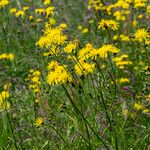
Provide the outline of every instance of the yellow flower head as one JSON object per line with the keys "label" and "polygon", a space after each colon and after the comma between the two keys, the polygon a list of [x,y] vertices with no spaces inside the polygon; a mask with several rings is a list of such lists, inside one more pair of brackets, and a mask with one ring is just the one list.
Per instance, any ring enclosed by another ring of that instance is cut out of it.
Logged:
{"label": "yellow flower head", "polygon": [[140,41],[138,42],[142,42],[146,40],[150,37],[149,32],[148,34],[147,30],[143,29],[139,29],[135,32],[134,37],[135,35],[135,40]]}
{"label": "yellow flower head", "polygon": [[43,118],[41,117],[40,117],[36,119],[35,123],[36,127],[37,127],[41,126],[43,122]]}

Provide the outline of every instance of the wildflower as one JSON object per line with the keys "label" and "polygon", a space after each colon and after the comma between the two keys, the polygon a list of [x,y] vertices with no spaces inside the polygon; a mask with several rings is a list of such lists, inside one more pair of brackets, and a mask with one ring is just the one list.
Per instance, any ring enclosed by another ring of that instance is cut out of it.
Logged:
{"label": "wildflower", "polygon": [[143,109],[143,105],[142,104],[134,103],[134,108],[137,110],[142,110]]}
{"label": "wildflower", "polygon": [[139,29],[135,32],[134,37],[135,35],[135,40],[139,41],[140,42],[147,40],[148,37],[149,39],[150,36],[148,32],[146,31],[148,30],[143,29]]}
{"label": "wildflower", "polygon": [[28,76],[28,80],[29,80],[32,82],[29,84],[29,88],[35,93],[41,92],[40,91],[40,87],[41,83],[40,78],[41,74],[40,71],[36,70],[30,70],[30,74]]}
{"label": "wildflower", "polygon": [[78,30],[82,30],[83,28],[80,24],[78,27]]}
{"label": "wildflower", "polygon": [[102,20],[98,22],[98,29],[102,28],[103,30],[107,29],[118,30],[119,25],[118,22],[114,21],[115,20],[102,19]]}
{"label": "wildflower", "polygon": [[47,7],[45,11],[46,17],[47,18],[51,15],[55,14],[54,13],[54,7],[50,6],[51,7]]}
{"label": "wildflower", "polygon": [[51,1],[52,0],[44,0],[44,5],[50,5]]}
{"label": "wildflower", "polygon": [[94,48],[92,44],[88,43],[85,45],[86,46],[81,49],[80,50],[78,53],[78,58],[83,60],[87,60],[86,59],[95,57],[96,53],[96,49]]}
{"label": "wildflower", "polygon": [[9,59],[11,62],[14,58],[14,55],[11,53],[8,54],[4,53],[2,54],[0,54],[0,60],[5,59]]}
{"label": "wildflower", "polygon": [[88,28],[84,28],[82,31],[83,35],[84,34],[89,32]]}
{"label": "wildflower", "polygon": [[11,9],[10,10],[11,15],[12,13],[16,13],[17,9],[16,8],[13,8]]}
{"label": "wildflower", "polygon": [[76,49],[77,45],[77,43],[69,42],[71,43],[68,43],[66,47],[65,46],[64,50],[66,53],[70,53]]}
{"label": "wildflower", "polygon": [[84,75],[82,74],[86,75],[90,73],[94,73],[93,72],[95,68],[95,64],[91,64],[86,62],[83,60],[78,60],[80,61],[76,64],[75,64],[74,68],[76,73],[79,75]]}
{"label": "wildflower", "polygon": [[121,78],[117,81],[120,83],[129,83],[131,81],[127,78]]}
{"label": "wildflower", "polygon": [[63,66],[61,65],[56,61],[53,61],[49,63],[48,68],[49,72],[47,78],[47,80],[48,84],[52,85],[63,84],[67,82],[72,82],[72,77],[68,71],[67,70],[66,66],[64,64]]}
{"label": "wildflower", "polygon": [[64,44],[66,39],[67,39],[66,34],[65,36],[62,32],[62,28],[58,26],[59,27],[53,28],[49,27],[45,29],[47,30],[45,30],[43,36],[39,38],[39,39],[36,44],[41,48],[48,48],[53,45],[62,45]]}
{"label": "wildflower", "polygon": [[22,10],[20,10],[16,12],[15,16],[18,17],[23,17],[25,14],[26,13]]}
{"label": "wildflower", "polygon": [[35,8],[35,13],[38,14],[44,14],[45,12],[46,11],[42,8],[37,8],[36,10]]}
{"label": "wildflower", "polygon": [[43,122],[43,119],[44,118],[40,117],[36,119],[35,122],[36,127],[37,127],[41,126]]}
{"label": "wildflower", "polygon": [[121,41],[130,41],[129,37],[123,34],[121,34],[120,37]]}
{"label": "wildflower", "polygon": [[6,6],[7,4],[8,6],[9,0],[0,0],[0,8],[2,8]]}
{"label": "wildflower", "polygon": [[143,109],[143,111],[141,112],[145,113],[149,113],[150,111],[149,109]]}
{"label": "wildflower", "polygon": [[28,6],[24,6],[23,9],[25,11],[26,11],[30,8]]}
{"label": "wildflower", "polygon": [[108,52],[114,53],[118,53],[120,51],[117,47],[112,44],[105,44],[107,45],[103,45],[100,49],[99,47],[97,54],[99,55],[99,57],[103,58],[107,58],[108,54]]}

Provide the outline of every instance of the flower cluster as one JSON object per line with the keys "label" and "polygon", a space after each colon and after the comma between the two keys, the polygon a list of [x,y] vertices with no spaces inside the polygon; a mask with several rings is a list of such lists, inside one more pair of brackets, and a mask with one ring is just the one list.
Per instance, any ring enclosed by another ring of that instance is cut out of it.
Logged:
{"label": "flower cluster", "polygon": [[132,61],[126,60],[128,59],[128,55],[127,54],[123,54],[123,55],[116,57],[113,59],[113,62],[115,62],[117,67],[120,69],[125,69],[125,66],[132,65],[133,64]]}
{"label": "flower cluster", "polygon": [[104,30],[109,29],[114,30],[118,30],[119,25],[118,22],[114,21],[116,20],[106,19],[102,19],[102,20],[98,22],[98,29],[102,28]]}
{"label": "flower cluster", "polygon": [[2,53],[4,54],[0,54],[0,60],[8,60],[12,61],[14,59],[14,55],[12,53],[6,54],[8,53]]}
{"label": "flower cluster", "polygon": [[9,4],[9,0],[0,0],[0,9],[4,7]]}
{"label": "flower cluster", "polygon": [[28,80],[32,82],[30,83],[29,88],[35,93],[41,92],[40,91],[40,87],[41,83],[40,79],[41,75],[40,71],[36,70],[32,70],[34,69],[30,70],[30,74],[28,76]]}
{"label": "flower cluster", "polygon": [[52,61],[48,64],[48,68],[47,66],[49,72],[47,78],[47,80],[48,84],[52,85],[59,84],[63,84],[67,82],[72,82],[73,79],[72,78],[71,74],[67,71],[67,67],[64,65],[59,64],[57,61]]}
{"label": "flower cluster", "polygon": [[3,91],[0,92],[0,111],[5,110],[3,109],[8,109],[6,110],[10,109],[10,103],[8,101],[9,96],[10,98],[9,89],[11,85],[12,84],[6,84],[5,86],[4,84]]}

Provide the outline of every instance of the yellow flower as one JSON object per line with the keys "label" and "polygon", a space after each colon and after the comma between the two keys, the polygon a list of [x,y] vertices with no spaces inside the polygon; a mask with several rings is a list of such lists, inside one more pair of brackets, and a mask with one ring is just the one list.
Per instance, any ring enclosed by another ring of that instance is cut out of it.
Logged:
{"label": "yellow flower", "polygon": [[77,45],[76,43],[71,42],[69,43],[68,43],[66,47],[65,46],[64,50],[66,53],[70,53],[76,49]]}
{"label": "yellow flower", "polygon": [[37,127],[41,126],[43,122],[43,119],[44,118],[40,117],[36,119],[35,122],[36,127]]}
{"label": "yellow flower", "polygon": [[67,82],[72,82],[72,77],[70,73],[68,72],[66,67],[64,64],[63,66],[58,63],[57,61],[53,61],[49,63],[48,68],[49,72],[47,76],[47,80],[48,84],[52,85],[63,84]]}
{"label": "yellow flower", "polygon": [[143,109],[143,105],[142,104],[134,103],[134,108],[137,110],[142,110]]}
{"label": "yellow flower", "polygon": [[41,48],[48,48],[53,45],[63,45],[65,42],[67,38],[67,36],[62,33],[62,29],[63,31],[62,27],[59,27],[59,26],[55,28],[47,27],[45,31],[44,30],[44,35],[41,37],[39,39],[36,44]]}
{"label": "yellow flower", "polygon": [[28,6],[24,6],[23,9],[25,11],[26,11],[30,8]]}
{"label": "yellow flower", "polygon": [[102,58],[107,58],[108,54],[108,52],[114,53],[118,53],[120,51],[115,45],[111,44],[106,44],[104,45],[98,49],[98,50],[97,54]]}
{"label": "yellow flower", "polygon": [[50,5],[51,1],[52,0],[44,0],[44,5]]}
{"label": "yellow flower", "polygon": [[121,34],[120,37],[121,41],[130,41],[129,37],[123,34]]}
{"label": "yellow flower", "polygon": [[11,15],[12,13],[16,13],[17,9],[16,11],[16,8],[14,8],[10,9],[10,11]]}
{"label": "yellow flower", "polygon": [[146,31],[148,30],[143,29],[139,29],[135,32],[134,37],[135,35],[135,40],[139,41],[140,42],[147,40],[148,37],[149,39],[150,36],[148,32]]}
{"label": "yellow flower", "polygon": [[149,113],[150,111],[149,109],[143,109],[143,111],[141,112],[145,113]]}
{"label": "yellow flower", "polygon": [[121,78],[117,81],[120,83],[129,83],[131,81],[127,78]]}
{"label": "yellow flower", "polygon": [[9,0],[0,0],[0,8],[2,8],[6,6],[7,4],[8,6]]}
{"label": "yellow flower", "polygon": [[50,7],[52,6],[48,7],[47,7],[45,11],[46,17],[47,18],[51,15],[55,14],[54,13],[54,7]]}
{"label": "yellow flower", "polygon": [[95,69],[95,64],[91,64],[86,62],[83,61],[85,60],[78,60],[80,61],[76,64],[75,65],[74,67],[75,71],[78,75],[84,75],[82,74],[86,75],[90,73],[93,73]]}
{"label": "yellow flower", "polygon": [[82,31],[83,35],[84,34],[89,32],[88,28],[84,28]]}
{"label": "yellow flower", "polygon": [[26,13],[22,10],[20,10],[16,12],[15,16],[18,17],[23,17],[25,14]]}
{"label": "yellow flower", "polygon": [[118,22],[114,21],[115,20],[102,19],[102,20],[98,22],[98,29],[102,28],[103,30],[107,29],[118,30],[119,25]]}

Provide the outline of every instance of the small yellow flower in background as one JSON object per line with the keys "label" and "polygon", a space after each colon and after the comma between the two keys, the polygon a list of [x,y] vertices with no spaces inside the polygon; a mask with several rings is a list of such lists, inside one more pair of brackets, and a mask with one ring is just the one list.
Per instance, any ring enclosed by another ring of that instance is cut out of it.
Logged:
{"label": "small yellow flower in background", "polygon": [[16,13],[17,9],[16,8],[13,8],[11,9],[10,10],[11,15],[12,13]]}
{"label": "small yellow flower in background", "polygon": [[135,20],[133,20],[132,24],[135,28],[137,25],[137,21]]}
{"label": "small yellow flower in background", "polygon": [[83,35],[84,34],[89,32],[89,29],[88,28],[84,28],[82,31]]}
{"label": "small yellow flower in background", "polygon": [[143,111],[141,112],[145,113],[149,113],[150,111],[149,109],[143,109]]}
{"label": "small yellow flower in background", "polygon": [[119,24],[119,23],[113,20],[103,19],[102,20],[98,22],[98,29],[102,28],[103,30],[110,29],[114,30],[118,30]]}
{"label": "small yellow flower in background", "polygon": [[119,83],[129,83],[131,81],[127,78],[121,78],[117,80]]}
{"label": "small yellow flower in background", "polygon": [[31,15],[28,17],[29,21],[32,21],[33,20],[33,16]]}
{"label": "small yellow flower in background", "polygon": [[137,18],[142,19],[143,17],[143,15],[141,14],[137,16],[139,17]]}
{"label": "small yellow flower in background", "polygon": [[11,61],[14,59],[14,55],[11,53],[8,54],[4,53],[2,54],[0,54],[0,60],[7,59],[9,59]]}
{"label": "small yellow flower in background", "polygon": [[23,9],[25,11],[26,11],[30,8],[28,6],[24,6]]}
{"label": "small yellow flower in background", "polygon": [[42,8],[37,8],[36,10],[35,8],[35,13],[37,14],[41,14],[40,15],[45,13],[45,10]]}
{"label": "small yellow flower in background", "polygon": [[52,15],[54,14],[54,7],[50,7],[52,6],[48,7],[47,7],[45,11],[46,17],[47,18]]}
{"label": "small yellow flower in background", "polygon": [[43,119],[44,118],[40,117],[36,119],[35,122],[36,127],[37,127],[41,126],[43,122]]}
{"label": "small yellow flower in background", "polygon": [[129,36],[127,36],[123,34],[121,34],[120,37],[121,41],[130,41]]}
{"label": "small yellow flower in background", "polygon": [[62,29],[67,29],[67,24],[66,23],[62,23],[58,26]]}
{"label": "small yellow flower in background", "polygon": [[51,4],[51,0],[44,0],[44,5],[50,5]]}
{"label": "small yellow flower in background", "polygon": [[49,24],[51,25],[55,25],[56,21],[54,18],[49,18]]}
{"label": "small yellow flower in background", "polygon": [[22,10],[20,10],[16,12],[15,16],[18,17],[23,17],[25,14],[26,13]]}
{"label": "small yellow flower in background", "polygon": [[112,44],[106,44],[104,45],[98,49],[97,54],[102,58],[107,58],[108,56],[108,52],[113,53],[117,53],[121,50],[119,49],[114,45]]}
{"label": "small yellow flower in background", "polygon": [[78,27],[78,30],[82,30],[83,28],[80,24]]}
{"label": "small yellow flower in background", "polygon": [[113,37],[113,40],[117,40],[118,38],[117,34],[116,36],[115,34]]}
{"label": "small yellow flower in background", "polygon": [[134,103],[134,108],[137,110],[142,110],[143,109],[143,105],[142,104]]}

